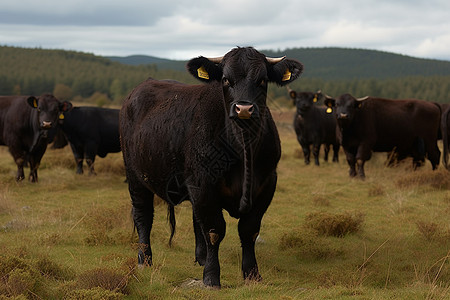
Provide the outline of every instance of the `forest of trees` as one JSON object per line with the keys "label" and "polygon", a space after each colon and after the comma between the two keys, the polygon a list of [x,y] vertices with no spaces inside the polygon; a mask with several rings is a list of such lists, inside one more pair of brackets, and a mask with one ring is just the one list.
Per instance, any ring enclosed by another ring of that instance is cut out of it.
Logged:
{"label": "forest of trees", "polygon": [[[120,105],[123,99],[136,85],[149,77],[160,79],[172,79],[187,83],[198,83],[188,72],[164,68],[155,64],[128,65],[113,61],[107,58],[74,51],[35,49],[0,46],[0,95],[18,94],[27,95],[39,95],[45,93],[53,93],[58,99],[79,102],[87,102],[98,105]],[[356,54],[349,49],[345,56],[345,49],[339,49],[339,56],[333,52],[333,57],[323,49],[315,49],[324,58],[313,56],[314,49],[307,49],[310,56],[289,50],[288,57],[303,56],[300,60],[305,64],[305,71],[301,78],[293,83],[290,88],[301,91],[312,91],[319,90],[334,97],[344,93],[350,93],[357,97],[369,95],[390,98],[415,98],[444,103],[450,102],[450,62],[414,59],[397,55],[359,50],[359,61],[351,61]],[[282,102],[287,100],[287,90],[273,85],[269,89],[269,99]],[[386,65],[395,66],[391,73],[379,71],[376,66],[381,70],[386,70]],[[369,68],[375,75],[370,76]],[[274,52],[268,54],[279,55]]]}

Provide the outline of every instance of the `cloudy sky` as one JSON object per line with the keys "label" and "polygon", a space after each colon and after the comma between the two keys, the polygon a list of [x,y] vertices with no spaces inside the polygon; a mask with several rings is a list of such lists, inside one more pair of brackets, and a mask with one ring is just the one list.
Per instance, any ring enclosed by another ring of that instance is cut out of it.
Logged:
{"label": "cloudy sky", "polygon": [[382,50],[417,57],[450,60],[450,0],[444,0],[270,0],[74,0],[15,0],[0,2],[0,45],[50,49],[60,49],[80,51],[105,56],[122,56],[142,54],[172,59],[187,59],[201,55],[208,56],[221,56],[235,46],[253,46],[257,49],[267,49],[280,50],[297,47],[343,47]]}

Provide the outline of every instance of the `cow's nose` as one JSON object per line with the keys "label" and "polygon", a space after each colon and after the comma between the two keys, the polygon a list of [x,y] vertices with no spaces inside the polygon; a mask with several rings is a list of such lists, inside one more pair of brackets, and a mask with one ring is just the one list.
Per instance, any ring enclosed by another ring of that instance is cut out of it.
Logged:
{"label": "cow's nose", "polygon": [[42,124],[42,128],[47,129],[51,128],[52,126],[52,122],[43,121]]}
{"label": "cow's nose", "polygon": [[249,119],[251,116],[254,110],[254,109],[253,105],[246,105],[238,104],[235,106],[235,110],[239,119]]}

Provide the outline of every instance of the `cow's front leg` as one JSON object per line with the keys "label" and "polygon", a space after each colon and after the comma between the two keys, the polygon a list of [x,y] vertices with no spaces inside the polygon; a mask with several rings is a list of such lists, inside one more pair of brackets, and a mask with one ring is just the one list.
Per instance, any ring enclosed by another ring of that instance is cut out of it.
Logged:
{"label": "cow's front leg", "polygon": [[193,223],[195,238],[195,262],[197,262],[200,266],[204,266],[206,261],[207,251],[205,239],[203,234],[199,223],[196,218],[194,212],[193,214]]}
{"label": "cow's front leg", "polygon": [[304,156],[304,161],[306,165],[309,165],[310,163],[310,149],[309,145],[305,146],[302,145],[302,148]]}
{"label": "cow's front leg", "polygon": [[328,144],[324,144],[324,161],[327,162],[328,162],[328,157],[330,149],[330,145]]}
{"label": "cow's front leg", "polygon": [[196,217],[203,234],[204,239],[206,246],[206,256],[203,274],[203,283],[207,286],[216,288],[220,288],[220,268],[218,254],[219,246],[225,235],[226,224],[220,208],[213,207],[208,205],[201,204],[199,205],[194,205],[195,210],[194,214]]}
{"label": "cow's front leg", "polygon": [[346,151],[346,156],[348,164],[350,168],[349,171],[349,176],[351,177],[355,177],[357,173],[356,172],[356,158],[354,154],[347,152]]}
{"label": "cow's front leg", "polygon": [[255,250],[255,241],[259,234],[260,226],[261,219],[254,216],[244,216],[239,221],[238,227],[242,250],[242,269],[244,280],[251,280],[258,281],[263,280],[259,273],[258,266],[256,261]]}
{"label": "cow's front leg", "polygon": [[320,144],[314,144],[313,147],[313,153],[316,167],[320,165],[319,160],[320,145],[321,146]]}
{"label": "cow's front leg", "polygon": [[17,167],[16,181],[18,182],[23,180],[25,178],[24,169],[24,160],[21,156],[20,158],[15,158],[15,160]]}

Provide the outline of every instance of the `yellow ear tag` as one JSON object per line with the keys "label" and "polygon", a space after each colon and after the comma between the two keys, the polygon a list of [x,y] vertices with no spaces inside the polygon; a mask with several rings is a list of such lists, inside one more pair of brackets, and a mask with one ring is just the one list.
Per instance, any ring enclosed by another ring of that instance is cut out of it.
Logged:
{"label": "yellow ear tag", "polygon": [[62,120],[64,119],[64,115],[62,112],[59,116],[59,119]]}
{"label": "yellow ear tag", "polygon": [[362,103],[359,103],[358,106],[358,108],[361,108],[362,107]]}
{"label": "yellow ear tag", "polygon": [[202,67],[198,68],[197,73],[198,71],[198,77],[201,78],[205,79],[209,79],[209,75],[207,71],[205,70],[204,66],[200,66]]}
{"label": "yellow ear tag", "polygon": [[318,98],[317,100],[317,95],[315,95],[313,101],[314,103],[317,102]]}
{"label": "yellow ear tag", "polygon": [[36,99],[34,99],[33,102],[33,107],[37,108],[38,106]]}
{"label": "yellow ear tag", "polygon": [[290,73],[289,69],[287,69],[282,78],[282,81],[287,81],[291,79],[291,71]]}
{"label": "yellow ear tag", "polygon": [[331,112],[332,114],[332,108],[330,107],[328,107],[326,111],[326,113],[330,114]]}

